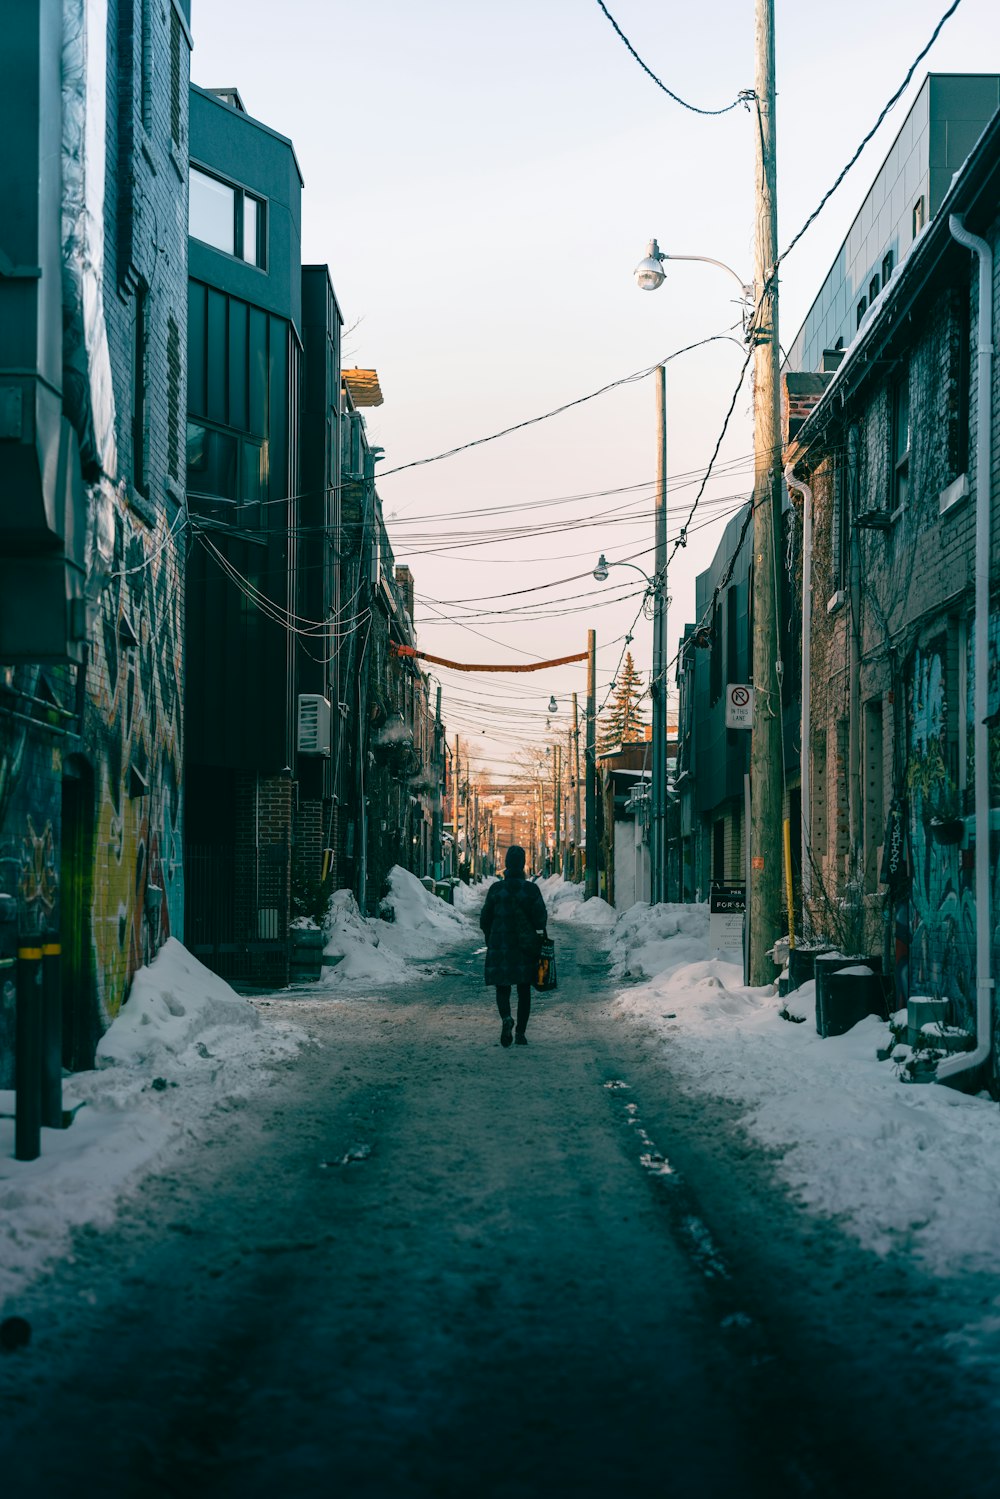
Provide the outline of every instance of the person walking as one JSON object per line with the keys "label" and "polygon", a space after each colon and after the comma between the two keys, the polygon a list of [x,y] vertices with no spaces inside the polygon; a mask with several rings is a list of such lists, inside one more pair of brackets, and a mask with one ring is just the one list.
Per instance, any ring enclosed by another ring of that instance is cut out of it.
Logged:
{"label": "person walking", "polygon": [[[480,917],[480,925],[486,937],[485,984],[495,986],[498,1009],[502,1019],[500,1046],[509,1047],[513,1041],[520,1045],[527,1045],[526,1030],[531,1008],[531,983],[536,971],[541,942],[547,925],[547,915],[544,900],[536,884],[525,877],[526,856],[523,847],[513,845],[506,850],[504,878],[490,887]],[[511,992],[514,985],[518,990],[516,1031],[511,1015]]]}

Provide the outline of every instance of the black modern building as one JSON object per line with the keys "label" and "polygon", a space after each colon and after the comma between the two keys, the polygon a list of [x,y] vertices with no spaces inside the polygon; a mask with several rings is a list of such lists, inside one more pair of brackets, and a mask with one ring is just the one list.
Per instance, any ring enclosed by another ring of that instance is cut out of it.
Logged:
{"label": "black modern building", "polygon": [[236,89],[192,89],[188,317],[187,488],[193,538],[188,570],[186,609],[187,757],[186,769],[188,946],[226,976],[281,983],[287,976],[297,719],[297,641],[308,627],[300,616],[298,565],[301,477],[300,444],[303,339],[300,225],[302,180],[291,141],[248,115]]}

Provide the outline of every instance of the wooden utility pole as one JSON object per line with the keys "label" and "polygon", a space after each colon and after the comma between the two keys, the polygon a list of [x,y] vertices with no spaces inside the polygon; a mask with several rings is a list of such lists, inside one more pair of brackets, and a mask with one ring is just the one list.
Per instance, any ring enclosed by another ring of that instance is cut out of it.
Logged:
{"label": "wooden utility pole", "polygon": [[564,764],[564,797],[562,871],[565,879],[571,880],[574,876],[570,855],[570,837],[571,817],[570,794],[573,770],[573,730],[568,730],[567,735],[566,757]]}
{"label": "wooden utility pole", "polygon": [[562,815],[561,754],[561,744],[557,742],[553,748],[553,761],[554,798],[553,817],[554,827],[553,850],[553,874],[561,873],[561,819]]}
{"label": "wooden utility pole", "polygon": [[545,785],[544,778],[539,774],[537,781],[538,803],[538,826],[539,860],[541,871],[544,875],[548,848],[545,823]]}
{"label": "wooden utility pole", "polygon": [[580,738],[578,708],[578,696],[575,691],[572,696],[573,706],[573,767],[574,789],[574,849],[573,880],[579,881],[581,874],[582,844],[581,792],[580,785]]}
{"label": "wooden utility pole", "polygon": [[460,872],[461,856],[459,844],[460,744],[460,738],[456,734],[453,769],[453,806],[452,810],[453,832],[453,875],[457,877]]}
{"label": "wooden utility pole", "polygon": [[780,419],[777,245],[774,0],[756,0],[755,49],[755,90],[760,129],[755,131],[757,196],[755,245],[754,388],[755,491],[753,585],[754,590],[753,653],[754,712],[751,746],[750,887],[748,894],[751,985],[773,982],[775,970],[766,953],[782,933],[782,709],[777,665],[779,545],[781,529],[782,471]]}
{"label": "wooden utility pole", "polygon": [[441,718],[442,698],[442,686],[437,682],[433,740],[433,753],[436,781],[432,814],[432,873],[436,883],[444,878],[443,857],[443,791],[445,772],[445,758],[446,742]]}
{"label": "wooden utility pole", "polygon": [[589,899],[599,894],[599,835],[597,810],[596,761],[596,632],[591,629],[588,633],[587,701],[586,714],[585,766],[586,782],[586,861],[584,898]]}
{"label": "wooden utility pole", "polygon": [[655,559],[653,602],[653,645],[651,683],[652,710],[651,805],[651,903],[666,901],[667,656],[667,534],[666,493],[667,449],[665,367],[661,364],[656,372],[657,441],[657,478],[654,527]]}

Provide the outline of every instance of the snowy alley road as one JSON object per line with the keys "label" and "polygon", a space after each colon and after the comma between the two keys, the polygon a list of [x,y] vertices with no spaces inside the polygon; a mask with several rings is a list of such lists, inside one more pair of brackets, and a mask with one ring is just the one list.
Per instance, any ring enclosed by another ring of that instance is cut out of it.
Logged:
{"label": "snowy alley road", "polygon": [[436,974],[373,998],[280,997],[270,1004],[305,1027],[318,1043],[275,1069],[271,1083],[244,1108],[215,1112],[186,1150],[134,1192],[113,1229],[78,1233],[72,1258],[30,1289],[19,1309],[33,1325],[31,1347],[0,1358],[0,1489],[6,1497],[340,1495],[504,1499],[569,1496],[924,1494],[994,1495],[999,1433],[971,1378],[942,1351],[943,1291],[893,1259],[879,1261],[791,1203],[773,1183],[769,1161],[740,1135],[725,1105],[688,1096],[673,1082],[650,1035],[616,1011],[594,934],[556,927],[561,990],[536,999],[527,1048],[499,1049],[499,1021],[471,947],[427,964]]}

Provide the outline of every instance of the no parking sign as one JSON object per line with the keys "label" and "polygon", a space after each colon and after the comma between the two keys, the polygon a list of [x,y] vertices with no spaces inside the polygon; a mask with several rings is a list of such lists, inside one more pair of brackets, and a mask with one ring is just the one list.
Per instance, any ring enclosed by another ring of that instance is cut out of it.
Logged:
{"label": "no parking sign", "polygon": [[729,684],[727,688],[725,722],[727,728],[752,730],[754,688],[748,685],[738,684]]}

